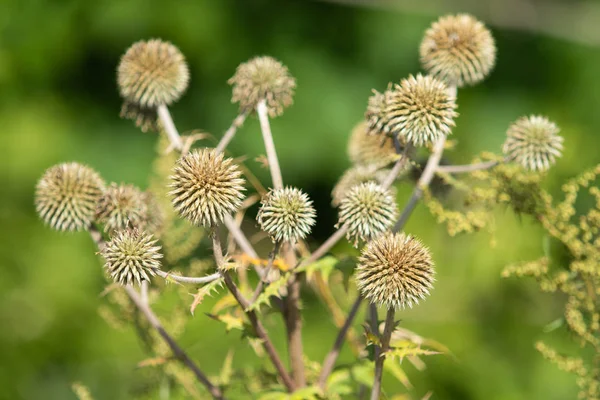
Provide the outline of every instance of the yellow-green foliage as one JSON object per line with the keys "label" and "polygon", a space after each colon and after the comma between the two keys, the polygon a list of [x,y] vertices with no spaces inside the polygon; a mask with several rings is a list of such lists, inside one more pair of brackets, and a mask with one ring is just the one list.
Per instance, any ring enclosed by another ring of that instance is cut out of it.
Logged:
{"label": "yellow-green foliage", "polygon": [[[542,342],[537,343],[536,347],[544,357],[563,370],[577,375],[577,383],[580,389],[579,398],[590,399],[600,399],[600,237],[600,191],[598,187],[600,164],[593,169],[587,171],[564,185],[562,189],[565,194],[565,199],[554,206],[551,196],[543,191],[537,191],[537,196],[531,203],[537,211],[538,219],[551,237],[561,242],[568,251],[569,259],[566,265],[560,265],[548,255],[536,261],[508,267],[504,270],[503,276],[534,277],[544,291],[555,292],[566,296],[564,311],[564,320],[575,341],[581,345],[581,353],[574,356],[565,356]],[[592,199],[591,204],[586,210],[576,204],[576,199],[587,196]]]}

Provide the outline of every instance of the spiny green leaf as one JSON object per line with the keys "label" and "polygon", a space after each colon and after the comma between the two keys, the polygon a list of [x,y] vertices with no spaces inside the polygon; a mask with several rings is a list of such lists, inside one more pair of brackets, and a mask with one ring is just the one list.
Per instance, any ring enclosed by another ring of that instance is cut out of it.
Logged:
{"label": "spiny green leaf", "polygon": [[190,311],[193,316],[195,310],[197,306],[201,304],[204,299],[208,294],[209,297],[212,293],[217,291],[222,285],[224,279],[218,279],[211,282],[198,289],[197,294],[193,295],[194,299],[190,307]]}
{"label": "spiny green leaf", "polygon": [[409,380],[408,377],[398,363],[393,360],[389,360],[391,361],[384,363],[384,368],[389,372],[400,382],[408,389],[412,389],[412,385]]}
{"label": "spiny green leaf", "polygon": [[315,272],[319,272],[322,274],[324,281],[328,281],[330,274],[338,262],[337,258],[331,256],[327,256],[313,263],[297,268],[296,272],[306,272],[306,277],[310,280]]}
{"label": "spiny green leaf", "polygon": [[270,283],[264,288],[262,293],[258,297],[253,304],[250,305],[245,311],[250,311],[254,310],[256,311],[260,311],[260,306],[263,304],[270,306],[270,300],[271,296],[274,296],[280,298],[280,289],[286,285],[289,278],[289,274],[285,274],[278,279]]}
{"label": "spiny green leaf", "polygon": [[433,355],[442,354],[441,352],[422,348],[418,347],[400,347],[402,348],[397,348],[390,350],[386,353],[386,357],[393,358],[397,358],[401,360],[405,357],[411,356],[424,355]]}
{"label": "spiny green leaf", "polygon": [[213,319],[223,323],[226,325],[226,331],[228,332],[233,329],[243,330],[243,320],[228,313],[219,315],[214,314],[206,313],[207,316]]}

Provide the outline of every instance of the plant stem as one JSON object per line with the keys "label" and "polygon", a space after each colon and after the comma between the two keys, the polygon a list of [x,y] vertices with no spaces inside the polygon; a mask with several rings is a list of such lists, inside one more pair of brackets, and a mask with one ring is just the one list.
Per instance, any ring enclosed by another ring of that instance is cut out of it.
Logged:
{"label": "plant stem", "polygon": [[381,351],[376,359],[375,366],[375,375],[371,395],[371,400],[379,400],[381,392],[381,384],[385,359],[385,354],[389,349],[389,345],[392,332],[394,328],[394,322],[395,310],[392,308],[388,308],[383,334],[381,338]]}
{"label": "plant stem", "polygon": [[199,382],[201,382],[209,391],[213,398],[218,399],[222,399],[224,398],[221,391],[217,386],[213,385],[207,377],[188,356],[185,352],[166,331],[154,313],[131,286],[126,286],[125,289],[127,293],[137,308],[141,311],[152,326],[156,330],[171,349],[174,356],[190,369],[194,374]]}
{"label": "plant stem", "polygon": [[274,189],[283,189],[283,183],[282,176],[276,152],[269,121],[267,108],[265,100],[261,100],[257,105],[256,109],[259,119],[269,166],[271,174]]}
{"label": "plant stem", "polygon": [[234,119],[231,125],[225,133],[214,150],[218,153],[223,152],[235,135],[237,131],[237,129],[241,127],[245,121],[248,115],[248,112],[242,112]]}
{"label": "plant stem", "polygon": [[170,113],[166,105],[162,104],[157,107],[157,112],[163,127],[171,143],[176,150],[181,151],[183,148],[183,143],[171,117]]}
{"label": "plant stem", "polygon": [[208,275],[201,277],[189,277],[176,275],[160,270],[155,273],[159,276],[165,279],[170,279],[180,283],[197,284],[202,284],[211,282],[221,278],[221,273],[216,273]]}
{"label": "plant stem", "polygon": [[263,278],[260,279],[258,284],[256,288],[250,301],[250,304],[253,304],[259,296],[263,289],[266,280],[281,246],[281,242],[277,241],[275,244],[273,249],[269,255],[269,257],[267,265],[263,272]]}
{"label": "plant stem", "polygon": [[148,286],[148,281],[145,280],[141,282],[140,292],[141,298],[144,303],[145,304],[149,304],[148,291],[149,290]]}
{"label": "plant stem", "polygon": [[464,165],[456,165],[442,166],[438,166],[436,170],[437,172],[454,173],[465,173],[493,168],[499,164],[499,162],[495,160],[490,161]]}
{"label": "plant stem", "polygon": [[326,388],[326,384],[329,376],[333,370],[336,361],[339,355],[347,333],[353,321],[362,302],[362,297],[359,295],[353,304],[343,325],[339,331],[333,346],[332,348],[325,358],[323,364],[319,378],[318,384],[323,392]]}
{"label": "plant stem", "polygon": [[293,275],[291,281],[288,285],[288,296],[284,299],[285,309],[286,310],[284,314],[285,318],[288,342],[288,349],[292,374],[296,384],[296,387],[301,388],[306,386],[304,366],[304,358],[302,336],[302,323],[301,314],[299,306],[300,300],[301,281],[298,275]]}
{"label": "plant stem", "polygon": [[[289,392],[293,392],[295,385],[285,368],[264,327],[253,310],[248,310],[250,304],[237,287],[226,270],[221,272],[224,279],[225,284],[236,300],[242,308],[250,321],[257,335],[261,340],[264,348],[279,375]],[[218,228],[212,234],[214,256],[218,268],[221,269],[224,264],[221,241],[220,242]]]}
{"label": "plant stem", "polygon": [[[379,336],[379,328],[378,317],[377,306],[370,302],[369,307],[368,320],[370,328],[372,334]],[[380,347],[374,344],[374,355],[376,360],[379,356],[380,352]]]}
{"label": "plant stem", "polygon": [[[125,289],[128,295],[136,306],[144,315],[153,328],[156,330],[171,349],[173,355],[192,371],[196,377],[198,381],[204,385],[215,399],[224,399],[221,391],[217,386],[213,385],[207,377],[189,357],[186,353],[168,333],[164,328],[157,317],[149,306],[132,287],[128,285]],[[103,249],[105,243],[100,232],[96,228],[91,226],[89,232],[99,251]]]}

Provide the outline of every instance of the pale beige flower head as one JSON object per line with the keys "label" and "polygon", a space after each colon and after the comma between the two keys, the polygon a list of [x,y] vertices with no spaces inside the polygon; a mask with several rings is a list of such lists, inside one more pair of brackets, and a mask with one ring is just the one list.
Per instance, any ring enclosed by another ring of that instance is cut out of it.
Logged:
{"label": "pale beige flower head", "polygon": [[339,206],[344,198],[352,188],[361,183],[370,182],[374,182],[378,184],[382,184],[390,172],[390,169],[381,169],[376,165],[357,165],[344,172],[332,190],[332,205],[335,207]]}
{"label": "pale beige flower head", "polygon": [[257,216],[257,220],[262,230],[266,232],[274,242],[287,242],[294,243],[306,237],[310,232],[312,227],[315,223],[315,210],[307,194],[296,188],[287,187],[282,189],[274,189],[264,196]]}
{"label": "pale beige flower head", "polygon": [[353,242],[354,246],[358,245],[359,241],[367,242],[375,238],[390,228],[395,222],[397,215],[397,206],[392,192],[383,188],[374,182],[368,182],[357,185],[351,189],[342,201],[340,206],[339,217],[339,226],[347,225],[347,231],[346,237]]}
{"label": "pale beige flower head", "polygon": [[157,113],[155,108],[139,106],[139,104],[128,101],[124,101],[121,108],[120,115],[121,118],[131,120],[143,132],[160,132],[160,127]]}
{"label": "pale beige flower head", "polygon": [[350,136],[347,149],[348,155],[352,163],[359,165],[372,165],[384,167],[394,162],[402,156],[397,154],[392,137],[371,134],[366,121],[362,121],[353,128]]}
{"label": "pale beige flower head", "polygon": [[160,268],[162,255],[160,252],[161,247],[156,244],[157,240],[149,233],[136,229],[126,229],[117,232],[105,245],[100,252],[105,261],[105,267],[113,280],[122,285],[141,284],[142,281],[150,281],[150,277],[155,275]]}
{"label": "pale beige flower head", "polygon": [[543,116],[532,115],[527,117],[522,117],[512,124],[507,131],[507,138],[503,146],[503,151],[508,159],[521,165],[525,168],[532,171],[544,171],[550,168],[561,155],[563,147],[563,138],[558,134],[560,130],[557,125]]}
{"label": "pale beige flower head", "polygon": [[108,186],[99,200],[96,210],[96,222],[104,225],[104,231],[110,233],[127,228],[144,228],[147,218],[148,210],[147,205],[144,200],[143,193],[136,187],[132,185],[120,185],[113,183]]}
{"label": "pale beige flower head", "polygon": [[93,221],[97,204],[104,190],[104,182],[98,173],[89,167],[75,162],[56,165],[46,170],[36,186],[35,199],[36,210],[41,219],[51,228],[61,231],[74,231],[87,230]]}
{"label": "pale beige flower head", "polygon": [[134,103],[144,108],[155,108],[162,104],[169,105],[178,100],[187,88],[189,80],[189,71],[184,57],[177,47],[168,42],[157,39],[152,39],[147,41],[140,41],[133,44],[122,57],[117,72],[117,80],[121,95],[126,101]]}
{"label": "pale beige flower head", "polygon": [[401,233],[386,233],[369,242],[363,249],[358,262],[356,278],[357,285],[361,295],[372,303],[389,308],[400,309],[410,307],[426,297],[433,287],[434,277],[433,263],[430,252],[417,238]]}
{"label": "pale beige flower head", "polygon": [[294,90],[296,86],[296,81],[289,73],[288,68],[272,57],[266,56],[254,58],[238,66],[235,75],[227,82],[233,86],[232,102],[239,103],[241,112],[249,112],[255,109],[260,101],[265,101],[269,115],[273,117],[281,115],[285,108],[289,107],[293,102]]}
{"label": "pale beige flower head", "polygon": [[218,153],[212,149],[193,150],[178,160],[171,178],[171,189],[170,194],[174,208],[181,216],[194,224],[209,227],[217,225],[222,222],[226,215],[232,214],[239,208],[244,197],[242,193],[245,189],[241,171],[231,158],[225,158],[222,153]]}
{"label": "pale beige flower head", "polygon": [[472,85],[481,81],[488,75],[495,65],[496,53],[496,48],[494,40],[490,32],[482,22],[467,14],[445,16],[436,21],[426,32],[420,47],[420,54],[421,62],[425,70],[431,75],[446,82],[450,86],[462,87],[466,85]]}

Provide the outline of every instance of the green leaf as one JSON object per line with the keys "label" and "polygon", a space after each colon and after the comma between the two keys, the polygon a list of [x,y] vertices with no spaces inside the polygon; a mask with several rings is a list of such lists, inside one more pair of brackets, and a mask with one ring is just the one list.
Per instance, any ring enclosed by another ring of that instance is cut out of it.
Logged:
{"label": "green leaf", "polygon": [[226,314],[217,315],[208,313],[206,313],[207,316],[213,319],[223,323],[226,325],[226,331],[228,332],[234,329],[243,330],[243,320],[228,313]]}
{"label": "green leaf", "polygon": [[406,357],[410,356],[427,355],[433,355],[442,354],[441,352],[422,348],[418,347],[412,347],[408,346],[406,347],[396,348],[388,351],[386,354],[386,357],[393,358],[397,358],[401,360]]}
{"label": "green leaf", "polygon": [[193,294],[194,299],[190,307],[190,311],[193,316],[194,312],[197,306],[200,305],[206,296],[211,296],[212,293],[217,291],[218,289],[222,287],[223,280],[222,278],[211,282],[198,289],[198,291],[194,296]]}
{"label": "green leaf", "polygon": [[260,306],[264,304],[270,307],[270,298],[273,296],[280,298],[280,289],[286,285],[289,278],[289,274],[285,274],[278,279],[270,283],[264,288],[262,293],[258,297],[246,310],[247,311],[255,310],[256,311],[260,311]]}
{"label": "green leaf", "polygon": [[304,266],[302,266],[296,269],[297,272],[305,272],[307,279],[311,279],[313,274],[316,272],[320,272],[322,275],[325,282],[327,282],[332,271],[338,262],[338,259],[332,256],[326,256],[315,262]]}
{"label": "green leaf", "polygon": [[231,377],[233,373],[232,364],[234,352],[233,350],[229,350],[223,363],[219,377],[219,381],[221,385],[227,385],[230,383]]}
{"label": "green leaf", "polygon": [[351,370],[352,378],[358,383],[366,386],[370,388],[373,384],[374,374],[374,365],[371,361],[366,363],[363,363],[353,366]]}
{"label": "green leaf", "polygon": [[389,372],[400,382],[408,389],[412,389],[413,387],[408,378],[406,374],[400,366],[394,359],[389,362],[384,363],[384,368]]}
{"label": "green leaf", "polygon": [[346,369],[341,369],[343,370],[334,371],[330,376],[327,381],[327,392],[330,396],[334,394],[339,395],[347,395],[352,394],[353,390],[350,384],[350,371]]}

